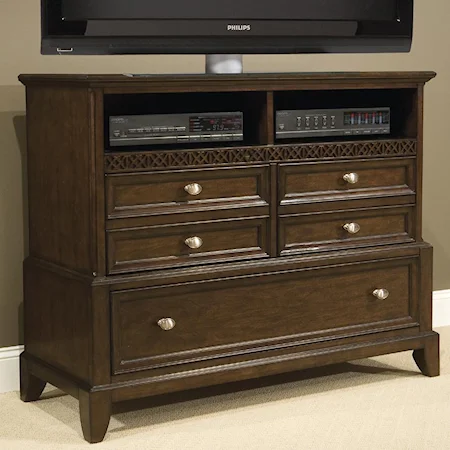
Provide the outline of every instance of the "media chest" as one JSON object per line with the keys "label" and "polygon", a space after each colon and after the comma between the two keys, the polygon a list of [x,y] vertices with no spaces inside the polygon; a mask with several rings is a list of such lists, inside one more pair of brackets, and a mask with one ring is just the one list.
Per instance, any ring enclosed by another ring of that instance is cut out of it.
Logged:
{"label": "media chest", "polygon": [[[249,379],[410,349],[420,370],[427,376],[439,375],[439,335],[432,331],[432,247],[422,240],[423,87],[435,73],[408,73],[364,73],[158,76],[136,77],[117,75],[21,75],[27,94],[29,214],[29,255],[24,264],[25,350],[21,357],[21,396],[24,401],[37,401],[47,381],[79,399],[83,435],[88,442],[101,442],[107,430],[112,403]],[[202,113],[221,111],[243,111],[243,142],[192,142],[113,148],[109,145],[109,117],[130,114]],[[331,109],[335,108],[390,108],[391,128],[388,135],[277,139],[275,117],[278,110]]]}

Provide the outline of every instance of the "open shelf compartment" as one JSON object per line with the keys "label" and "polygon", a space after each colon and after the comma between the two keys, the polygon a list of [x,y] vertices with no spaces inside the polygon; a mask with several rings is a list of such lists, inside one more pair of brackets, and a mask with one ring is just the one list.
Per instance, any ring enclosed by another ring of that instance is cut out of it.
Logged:
{"label": "open shelf compartment", "polygon": [[267,98],[267,92],[184,92],[180,93],[117,94],[104,95],[105,136],[109,136],[109,118],[134,115],[149,115],[222,113],[243,112],[244,136],[243,141],[235,142],[201,142],[197,143],[187,142],[172,144],[159,144],[132,145],[124,147],[112,147],[107,140],[105,146],[105,151],[137,151],[188,148],[212,147],[235,146],[264,145],[268,143]]}
{"label": "open shelf compartment", "polygon": [[314,111],[321,110],[354,110],[384,108],[390,108],[390,134],[355,135],[345,136],[340,135],[332,136],[312,136],[298,137],[286,139],[275,138],[275,142],[288,144],[298,142],[304,143],[309,142],[353,140],[367,140],[416,138],[418,130],[417,111],[417,91],[413,89],[355,89],[350,90],[319,90],[297,91],[279,91],[274,93],[274,119],[273,126],[276,130],[276,123],[277,111],[299,110],[303,111],[308,110]]}

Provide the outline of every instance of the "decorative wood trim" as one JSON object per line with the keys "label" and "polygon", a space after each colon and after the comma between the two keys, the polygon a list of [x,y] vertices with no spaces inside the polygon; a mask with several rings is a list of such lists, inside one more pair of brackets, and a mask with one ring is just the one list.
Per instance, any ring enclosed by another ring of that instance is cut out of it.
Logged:
{"label": "decorative wood trim", "polygon": [[105,206],[105,180],[103,168],[103,162],[105,143],[105,136],[102,128],[95,125],[104,122],[104,103],[103,92],[98,89],[90,91],[91,113],[91,156],[92,160],[91,164],[92,170],[91,201],[93,234],[96,244],[93,249],[93,266],[95,270],[94,276],[106,276],[105,241],[105,233],[104,233],[106,217]]}
{"label": "decorative wood trim", "polygon": [[202,74],[154,75],[132,77],[121,74],[21,74],[18,79],[25,85],[51,83],[49,84],[77,85],[112,89],[118,87],[133,89],[141,87],[155,91],[192,90],[207,92],[214,90],[277,90],[298,89],[316,87],[320,88],[325,83],[333,84],[337,87],[359,84],[375,86],[398,85],[402,87],[405,85],[424,84],[436,76],[436,72],[405,72],[341,72],[319,73],[315,72],[299,73],[288,73],[213,75]]}
{"label": "decorative wood trim", "polygon": [[[113,402],[125,401],[145,396],[162,394],[174,391],[178,380],[183,379],[183,389],[191,389],[211,384],[209,375],[213,373],[220,377],[222,383],[238,381],[244,379],[267,376],[315,367],[326,361],[326,364],[335,364],[347,361],[373,357],[385,354],[421,349],[426,345],[426,341],[434,337],[436,333],[423,333],[413,336],[397,337],[337,346],[330,349],[316,349],[246,361],[191,370],[146,378],[139,380],[134,380],[118,382],[111,386],[104,386],[96,387],[91,391],[96,392],[112,390]],[[280,368],[280,363],[285,363],[287,367]]]}
{"label": "decorative wood trim", "polygon": [[397,140],[363,141],[352,142],[322,143],[276,146],[245,147],[206,149],[112,153],[105,155],[105,172],[114,173],[183,167],[215,166],[235,164],[289,161],[340,159],[397,156],[403,157],[408,156],[415,156],[417,152],[417,141],[413,139],[401,139]]}
{"label": "decorative wood trim", "polygon": [[409,317],[400,319],[359,325],[330,330],[326,334],[319,332],[309,332],[282,338],[271,338],[236,344],[220,345],[213,347],[207,347],[162,355],[150,356],[137,359],[131,359],[121,360],[119,367],[114,373],[115,376],[124,374],[163,368],[183,364],[188,364],[222,358],[250,355],[257,353],[293,349],[309,344],[319,344],[341,342],[351,338],[366,336],[368,341],[371,336],[392,331],[415,329],[420,325]]}

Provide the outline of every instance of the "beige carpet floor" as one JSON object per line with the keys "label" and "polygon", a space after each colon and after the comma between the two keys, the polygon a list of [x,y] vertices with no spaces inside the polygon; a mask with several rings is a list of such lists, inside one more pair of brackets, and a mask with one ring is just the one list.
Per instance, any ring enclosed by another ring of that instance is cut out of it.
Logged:
{"label": "beige carpet floor", "polygon": [[[334,449],[420,450],[450,449],[450,327],[438,329],[441,334],[441,377],[428,378],[421,375],[413,362],[410,352],[391,355],[304,372],[296,381],[234,393],[230,393],[118,414],[112,417],[108,433],[104,442],[96,445],[97,449],[226,450],[242,449],[249,450]],[[39,402],[25,404],[20,401],[17,393],[0,394],[0,450],[25,449],[79,449],[93,447],[83,441],[79,422],[77,401],[50,387]]]}

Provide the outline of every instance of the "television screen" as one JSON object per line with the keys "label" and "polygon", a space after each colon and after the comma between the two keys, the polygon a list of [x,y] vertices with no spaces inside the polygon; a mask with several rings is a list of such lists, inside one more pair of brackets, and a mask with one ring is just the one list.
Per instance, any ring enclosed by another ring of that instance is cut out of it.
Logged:
{"label": "television screen", "polygon": [[208,0],[165,0],[161,2],[141,0],[42,0],[42,53],[56,53],[58,49],[75,54],[185,53],[309,53],[344,52],[390,52],[409,51],[412,38],[413,0],[229,0],[225,2],[215,2]]}

